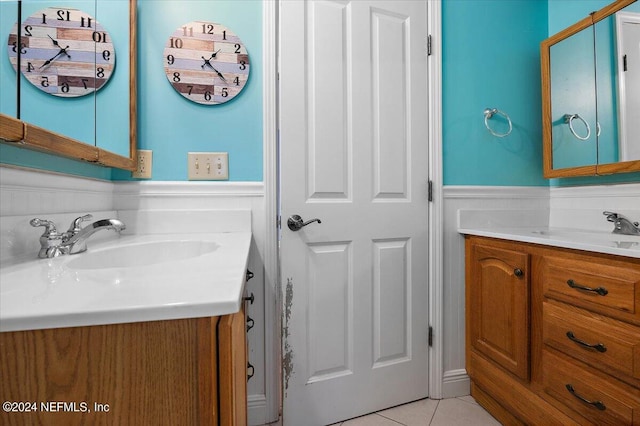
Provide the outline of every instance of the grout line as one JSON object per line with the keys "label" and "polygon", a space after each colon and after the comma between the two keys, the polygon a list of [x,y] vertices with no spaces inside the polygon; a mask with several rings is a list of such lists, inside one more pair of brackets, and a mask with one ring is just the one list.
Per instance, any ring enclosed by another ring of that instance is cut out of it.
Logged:
{"label": "grout line", "polygon": [[470,405],[478,406],[480,405],[476,402],[473,402],[462,399],[463,398],[456,397],[456,399],[462,402],[466,403]]}
{"label": "grout line", "polygon": [[374,413],[377,415],[388,420],[390,420],[403,426],[407,426],[406,424],[402,423],[397,420],[383,415],[378,413]]}
{"label": "grout line", "polygon": [[435,408],[431,417],[429,420],[428,425],[432,425],[430,424],[432,423],[436,413],[439,407],[440,401],[442,400],[436,400],[437,402],[436,408]]}

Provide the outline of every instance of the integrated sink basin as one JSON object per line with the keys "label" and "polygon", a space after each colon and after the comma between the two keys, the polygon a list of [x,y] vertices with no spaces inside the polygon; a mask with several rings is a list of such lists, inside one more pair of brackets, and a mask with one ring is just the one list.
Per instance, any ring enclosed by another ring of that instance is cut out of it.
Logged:
{"label": "integrated sink basin", "polygon": [[132,268],[160,264],[194,258],[216,251],[221,246],[213,241],[189,240],[181,240],[156,241],[127,244],[95,250],[75,256],[65,265],[72,270],[85,270],[119,268]]}
{"label": "integrated sink basin", "polygon": [[94,325],[187,318],[212,317],[236,313],[240,308],[243,297],[252,232],[221,232],[214,233],[154,234],[121,236],[112,240],[90,244],[87,252],[42,259],[34,256],[18,263],[4,266],[0,269],[0,332],[8,331]]}

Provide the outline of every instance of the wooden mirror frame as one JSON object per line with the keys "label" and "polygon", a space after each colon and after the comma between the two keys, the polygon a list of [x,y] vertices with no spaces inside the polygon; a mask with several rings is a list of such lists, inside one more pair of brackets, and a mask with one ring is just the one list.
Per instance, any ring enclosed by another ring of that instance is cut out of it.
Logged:
{"label": "wooden mirror frame", "polygon": [[551,97],[550,52],[552,46],[585,29],[593,26],[598,22],[614,14],[625,7],[635,2],[637,0],[618,0],[547,39],[541,42],[541,65],[543,144],[543,177],[550,178],[605,175],[619,173],[635,172],[640,171],[640,160],[582,166],[557,169],[553,168]]}
{"label": "wooden mirror frame", "polygon": [[137,132],[137,8],[136,0],[129,0],[129,142],[129,157],[122,156],[96,146],[90,145],[34,125],[4,114],[0,114],[0,140],[15,146],[88,162],[98,165],[134,171],[136,166]]}

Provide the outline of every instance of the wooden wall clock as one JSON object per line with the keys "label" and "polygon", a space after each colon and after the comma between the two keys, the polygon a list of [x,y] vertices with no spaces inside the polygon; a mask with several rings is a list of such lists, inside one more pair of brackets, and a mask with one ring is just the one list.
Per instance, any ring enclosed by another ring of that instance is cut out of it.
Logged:
{"label": "wooden wall clock", "polygon": [[17,53],[19,48],[21,53],[20,71],[27,80],[43,92],[60,97],[79,97],[95,92],[105,85],[114,71],[116,56],[112,39],[107,31],[94,17],[80,10],[66,7],[50,7],[34,13],[21,23],[21,41],[18,43],[18,24],[14,25],[8,40],[8,53],[11,64],[17,71]]}
{"label": "wooden wall clock", "polygon": [[250,67],[249,56],[247,50],[239,37],[226,27],[220,24],[206,21],[193,21],[177,28],[167,40],[163,54],[164,67],[167,78],[174,89],[188,100],[205,105],[212,105],[225,103],[235,98],[246,85],[249,77]]}

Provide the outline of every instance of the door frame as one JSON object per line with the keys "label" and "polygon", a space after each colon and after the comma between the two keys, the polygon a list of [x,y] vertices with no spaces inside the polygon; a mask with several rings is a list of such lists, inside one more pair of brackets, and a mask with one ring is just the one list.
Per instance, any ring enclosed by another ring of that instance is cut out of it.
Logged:
{"label": "door frame", "polygon": [[[265,235],[264,263],[265,271],[265,364],[266,422],[276,421],[281,414],[282,402],[282,370],[281,366],[282,324],[281,318],[283,310],[278,237],[279,233],[279,208],[278,155],[279,151],[278,130],[278,69],[279,63],[278,40],[279,29],[278,25],[279,1],[263,1],[263,148]],[[432,183],[432,201],[429,205],[429,319],[433,332],[433,344],[429,349],[429,398],[442,399],[443,373],[443,251],[442,137],[442,84],[441,1],[423,0],[427,2],[429,33],[431,37],[431,52],[427,65],[430,78],[427,84],[429,95],[428,113],[429,131],[428,137],[429,151],[429,178]]]}

